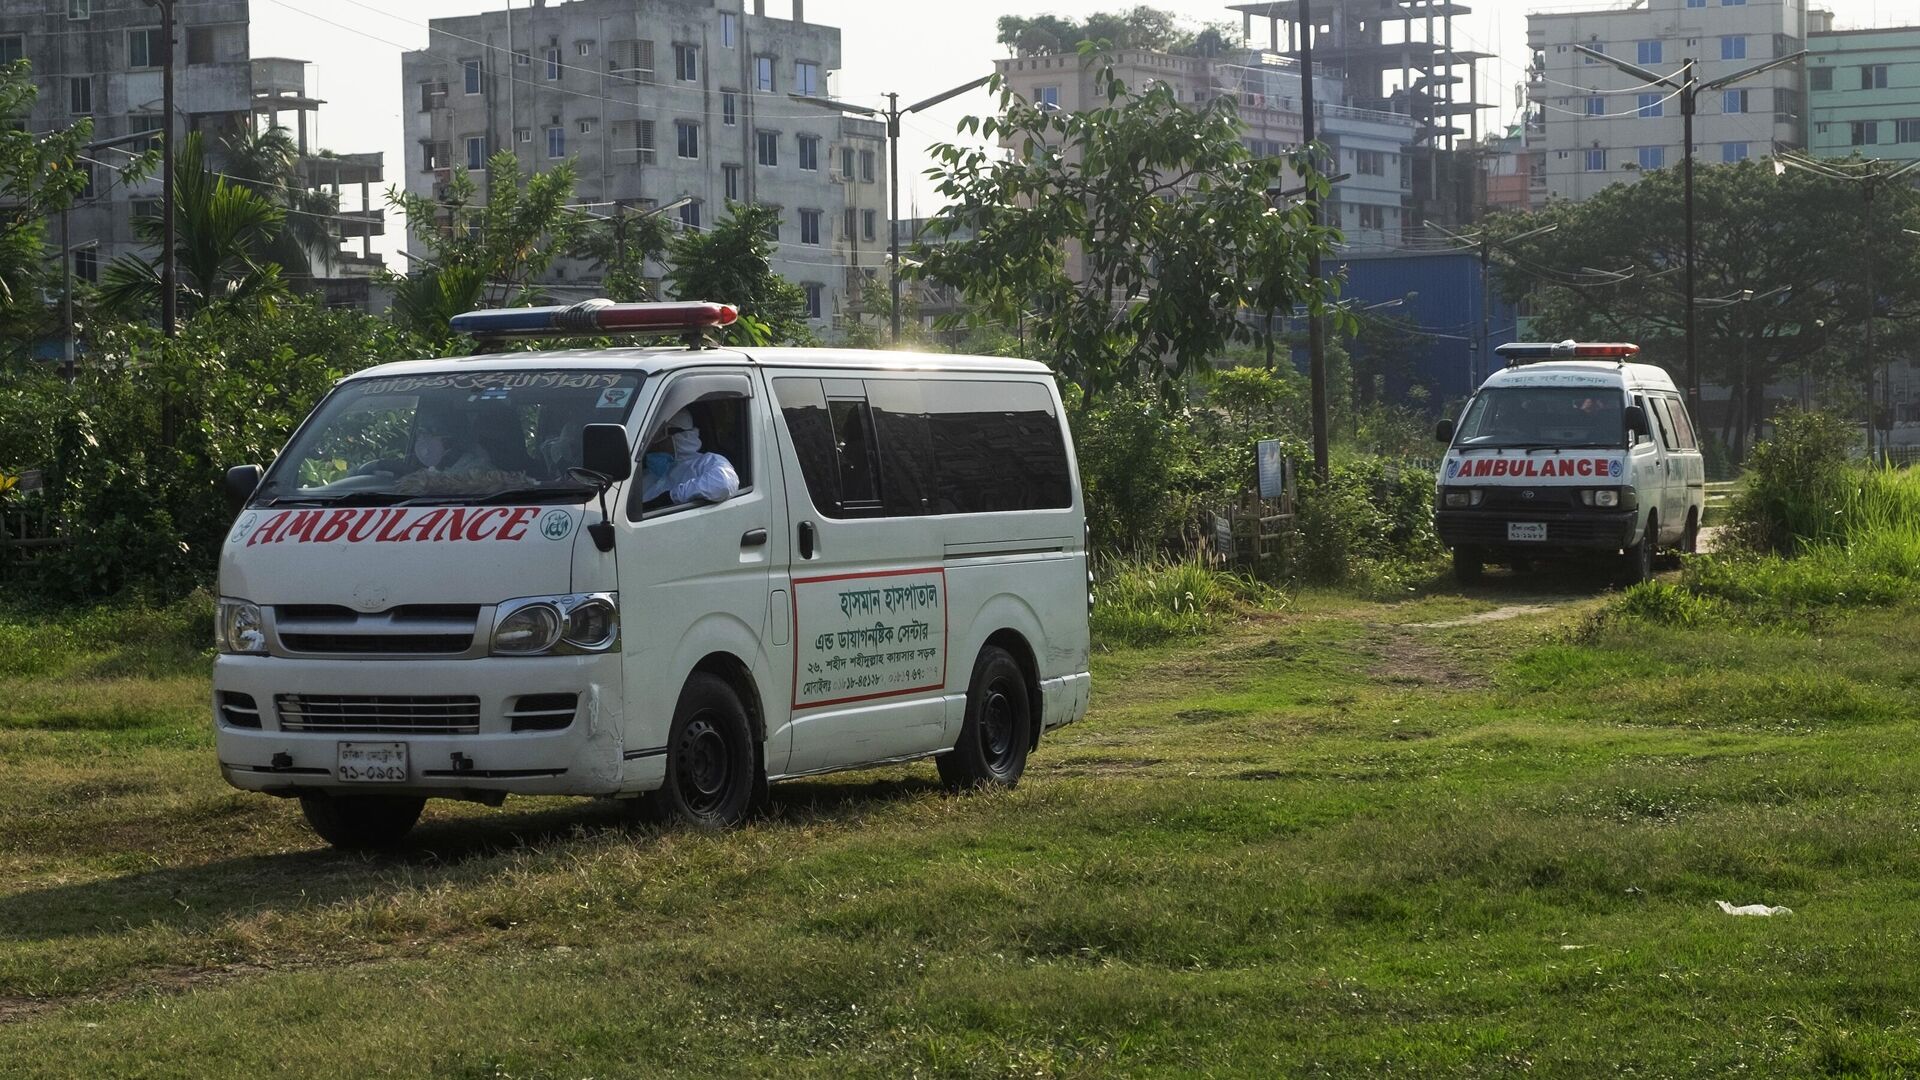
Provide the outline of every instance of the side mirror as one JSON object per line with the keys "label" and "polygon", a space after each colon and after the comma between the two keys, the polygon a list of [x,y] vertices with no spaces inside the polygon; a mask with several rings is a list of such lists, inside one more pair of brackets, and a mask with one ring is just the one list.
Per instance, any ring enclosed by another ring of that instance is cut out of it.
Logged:
{"label": "side mirror", "polygon": [[1442,419],[1436,425],[1434,434],[1436,440],[1442,443],[1450,443],[1455,433],[1455,422],[1451,419]]}
{"label": "side mirror", "polygon": [[263,468],[256,464],[230,467],[225,474],[224,489],[229,502],[236,511],[242,508],[258,487],[263,475]]}
{"label": "side mirror", "polygon": [[606,478],[609,484],[625,480],[632,475],[633,457],[624,426],[619,424],[598,423],[585,425],[582,434],[583,443],[582,468]]}
{"label": "side mirror", "polygon": [[1628,405],[1623,412],[1624,426],[1628,433],[1636,438],[1650,434],[1650,427],[1648,417],[1644,407],[1640,405]]}

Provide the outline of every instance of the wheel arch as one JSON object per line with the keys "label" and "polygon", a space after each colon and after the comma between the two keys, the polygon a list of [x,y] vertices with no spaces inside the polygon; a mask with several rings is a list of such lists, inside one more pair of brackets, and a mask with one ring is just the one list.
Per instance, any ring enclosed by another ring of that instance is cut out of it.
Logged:
{"label": "wheel arch", "polygon": [[689,671],[689,680],[696,674],[712,675],[731,686],[740,697],[748,715],[751,730],[756,746],[763,746],[767,737],[767,729],[764,703],[749,665],[741,658],[731,652],[717,651],[706,654]]}
{"label": "wheel arch", "polygon": [[1044,703],[1041,692],[1037,661],[1030,643],[1023,633],[1011,627],[1002,627],[989,634],[982,644],[982,651],[988,647],[997,647],[1011,655],[1021,670],[1028,694],[1031,713],[1029,749],[1037,748],[1044,725]]}

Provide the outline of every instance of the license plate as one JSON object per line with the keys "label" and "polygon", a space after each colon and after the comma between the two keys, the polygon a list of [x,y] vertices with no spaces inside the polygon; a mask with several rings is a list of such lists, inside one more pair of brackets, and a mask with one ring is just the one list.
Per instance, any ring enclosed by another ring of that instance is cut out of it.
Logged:
{"label": "license plate", "polygon": [[1512,541],[1527,541],[1539,542],[1547,540],[1547,527],[1545,523],[1507,523],[1507,540]]}
{"label": "license plate", "polygon": [[408,748],[406,742],[339,742],[336,778],[342,782],[403,783],[409,779]]}

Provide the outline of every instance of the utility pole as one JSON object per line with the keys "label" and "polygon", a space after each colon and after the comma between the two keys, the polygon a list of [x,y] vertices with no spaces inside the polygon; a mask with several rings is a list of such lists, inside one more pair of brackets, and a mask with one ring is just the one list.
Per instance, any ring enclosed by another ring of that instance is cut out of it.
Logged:
{"label": "utility pole", "polygon": [[1480,331],[1470,359],[1468,395],[1475,391],[1486,374],[1490,374],[1491,338],[1490,315],[1490,267],[1492,250],[1498,245],[1508,245],[1557,230],[1558,224],[1552,224],[1531,230],[1497,241],[1483,232],[1479,237],[1457,235],[1428,220],[1423,224],[1456,242],[1477,249],[1480,275]]}
{"label": "utility pole", "polygon": [[163,334],[169,338],[177,335],[176,231],[174,176],[176,114],[175,110],[174,17],[175,0],[146,0],[147,4],[160,8],[162,19],[163,110],[163,165],[162,169],[163,199],[162,303],[161,316]]}
{"label": "utility pole", "polygon": [[[1315,477],[1323,482],[1328,478],[1330,465],[1324,324],[1316,300],[1308,315],[1311,435]],[[1303,142],[1312,156],[1316,137],[1316,109],[1314,97],[1312,47],[1315,28],[1309,0],[1298,0],[1301,35],[1299,48],[1302,86]],[[1318,241],[1308,244],[1308,274],[1315,287],[1322,281],[1323,273]],[[1306,205],[1311,227],[1320,225],[1319,199],[1310,196]]]}
{"label": "utility pole", "polygon": [[1574,50],[1592,59],[1606,63],[1651,85],[1658,84],[1673,88],[1680,98],[1683,123],[1683,179],[1685,270],[1685,334],[1687,402],[1690,415],[1700,417],[1700,384],[1696,345],[1696,311],[1693,161],[1693,124],[1698,94],[1724,88],[1758,74],[1801,60],[1808,52],[1803,50],[1747,67],[1717,79],[1701,82],[1696,79],[1694,58],[1686,58],[1675,75],[1661,75],[1583,45],[1574,44]]}
{"label": "utility pole", "polygon": [[891,339],[898,343],[901,333],[900,226],[899,209],[899,144],[902,117],[919,112],[984,85],[992,79],[990,74],[965,83],[903,108],[899,106],[898,92],[887,92],[888,106],[882,110],[817,96],[790,93],[788,98],[830,109],[884,119],[888,144],[890,187],[889,229],[890,309]]}

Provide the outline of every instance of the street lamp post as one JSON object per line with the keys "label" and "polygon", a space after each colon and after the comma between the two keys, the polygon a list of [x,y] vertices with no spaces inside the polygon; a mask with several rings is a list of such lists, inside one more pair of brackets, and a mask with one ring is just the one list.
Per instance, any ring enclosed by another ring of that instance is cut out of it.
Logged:
{"label": "street lamp post", "polygon": [[900,224],[899,211],[899,144],[901,117],[919,112],[984,85],[993,77],[989,75],[965,83],[903,108],[899,106],[898,92],[889,92],[887,108],[877,109],[812,95],[788,94],[791,99],[831,109],[884,119],[888,138],[890,203],[889,213],[890,310],[891,339],[897,343],[901,334]]}
{"label": "street lamp post", "polygon": [[1801,60],[1808,52],[1803,50],[1744,68],[1719,78],[1702,82],[1697,79],[1694,58],[1685,58],[1679,71],[1672,75],[1661,75],[1584,45],[1574,44],[1574,50],[1592,59],[1601,61],[1644,81],[1673,88],[1680,97],[1683,122],[1683,157],[1685,277],[1685,340],[1688,407],[1690,415],[1700,416],[1700,386],[1696,347],[1695,314],[1696,310],[1693,159],[1693,122],[1698,94],[1723,88],[1769,70]]}

